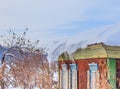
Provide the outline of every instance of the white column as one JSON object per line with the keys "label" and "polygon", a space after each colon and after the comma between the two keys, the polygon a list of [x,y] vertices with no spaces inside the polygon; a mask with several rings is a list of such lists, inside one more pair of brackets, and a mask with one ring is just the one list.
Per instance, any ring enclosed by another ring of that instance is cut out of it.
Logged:
{"label": "white column", "polygon": [[71,78],[70,76],[71,80],[70,78],[71,82],[70,80],[71,84],[71,88],[69,89],[77,89],[77,65],[75,64],[70,64],[71,74],[70,73]]}
{"label": "white column", "polygon": [[61,87],[62,85],[62,89],[68,89],[69,84],[68,77],[69,76],[68,73],[67,64],[63,64],[62,67],[62,82],[61,80],[62,84]]}

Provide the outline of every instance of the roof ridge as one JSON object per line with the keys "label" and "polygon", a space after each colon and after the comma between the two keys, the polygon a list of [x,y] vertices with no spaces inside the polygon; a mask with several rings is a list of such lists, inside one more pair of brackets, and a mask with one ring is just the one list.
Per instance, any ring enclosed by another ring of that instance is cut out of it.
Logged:
{"label": "roof ridge", "polygon": [[106,53],[106,57],[108,58],[108,53],[106,49],[105,50],[105,46],[108,46],[106,45],[102,45],[102,46],[104,49]]}

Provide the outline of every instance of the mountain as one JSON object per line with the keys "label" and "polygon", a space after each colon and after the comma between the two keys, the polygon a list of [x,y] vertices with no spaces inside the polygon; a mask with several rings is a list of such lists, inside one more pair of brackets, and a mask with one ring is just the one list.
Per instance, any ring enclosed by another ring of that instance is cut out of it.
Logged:
{"label": "mountain", "polygon": [[98,43],[102,42],[106,44],[107,45],[115,45],[120,46],[119,35],[120,37],[119,33],[120,35],[120,23],[116,23],[118,24],[113,24],[102,27],[91,29],[90,29],[86,31],[81,32],[75,35],[68,38],[69,39],[60,40],[58,39],[57,41],[53,41],[45,43],[44,44],[44,48],[46,48],[48,53],[48,59],[51,63],[51,61],[56,61],[61,53],[65,52],[66,51],[71,54],[72,53],[77,49],[79,48],[83,48],[90,44]]}

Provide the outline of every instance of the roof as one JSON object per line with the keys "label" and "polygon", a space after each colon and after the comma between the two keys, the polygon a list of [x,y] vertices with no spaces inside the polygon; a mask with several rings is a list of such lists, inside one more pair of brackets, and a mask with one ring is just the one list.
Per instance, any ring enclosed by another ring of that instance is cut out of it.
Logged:
{"label": "roof", "polygon": [[[120,46],[112,46],[106,45],[102,43],[97,43],[99,44],[95,44],[89,45],[85,48],[80,48],[75,51],[72,55],[73,58],[74,59],[84,59],[99,58],[120,58]],[[61,60],[71,60],[72,58],[70,57],[69,56],[67,52],[67,56],[66,54],[65,56],[66,52],[62,54],[61,54],[58,60],[60,61]]]}

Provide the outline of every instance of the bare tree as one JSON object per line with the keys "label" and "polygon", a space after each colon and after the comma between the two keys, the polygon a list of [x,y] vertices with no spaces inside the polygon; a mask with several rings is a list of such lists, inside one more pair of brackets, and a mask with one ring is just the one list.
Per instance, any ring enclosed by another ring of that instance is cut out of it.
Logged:
{"label": "bare tree", "polygon": [[57,86],[57,81],[56,83],[53,79],[54,71],[55,73],[56,69],[55,63],[51,63],[50,65],[47,59],[47,55],[45,51],[41,48],[38,48],[36,47],[39,41],[40,40],[33,42],[29,40],[27,40],[26,35],[26,34],[28,30],[27,28],[22,34],[23,35],[18,36],[18,35],[11,31],[10,30],[9,35],[4,35],[0,37],[4,40],[2,40],[4,43],[4,48],[5,48],[3,56],[1,61],[0,74],[0,88],[3,89],[9,89],[9,86],[16,87],[20,87],[23,89],[34,89],[34,87],[36,87],[40,89],[58,89]]}
{"label": "bare tree", "polygon": [[[23,87],[23,89],[31,89],[33,84],[34,87],[35,85],[38,81],[38,76],[41,76],[40,73],[44,68],[44,71],[47,66],[47,71],[48,69],[49,71],[48,66],[49,65],[45,55],[44,54],[45,52],[41,49],[36,48],[37,43],[38,45],[39,40],[36,41],[32,43],[31,41],[26,39],[26,34],[28,30],[29,29],[26,29],[21,36],[17,36],[17,34],[16,34],[10,30],[9,34],[8,36],[4,35],[0,37],[3,39],[4,45],[6,49],[4,52],[1,62],[0,77],[0,83],[1,89],[6,89],[11,85],[15,87],[19,87],[17,86]],[[47,65],[46,67],[45,65]]]}

